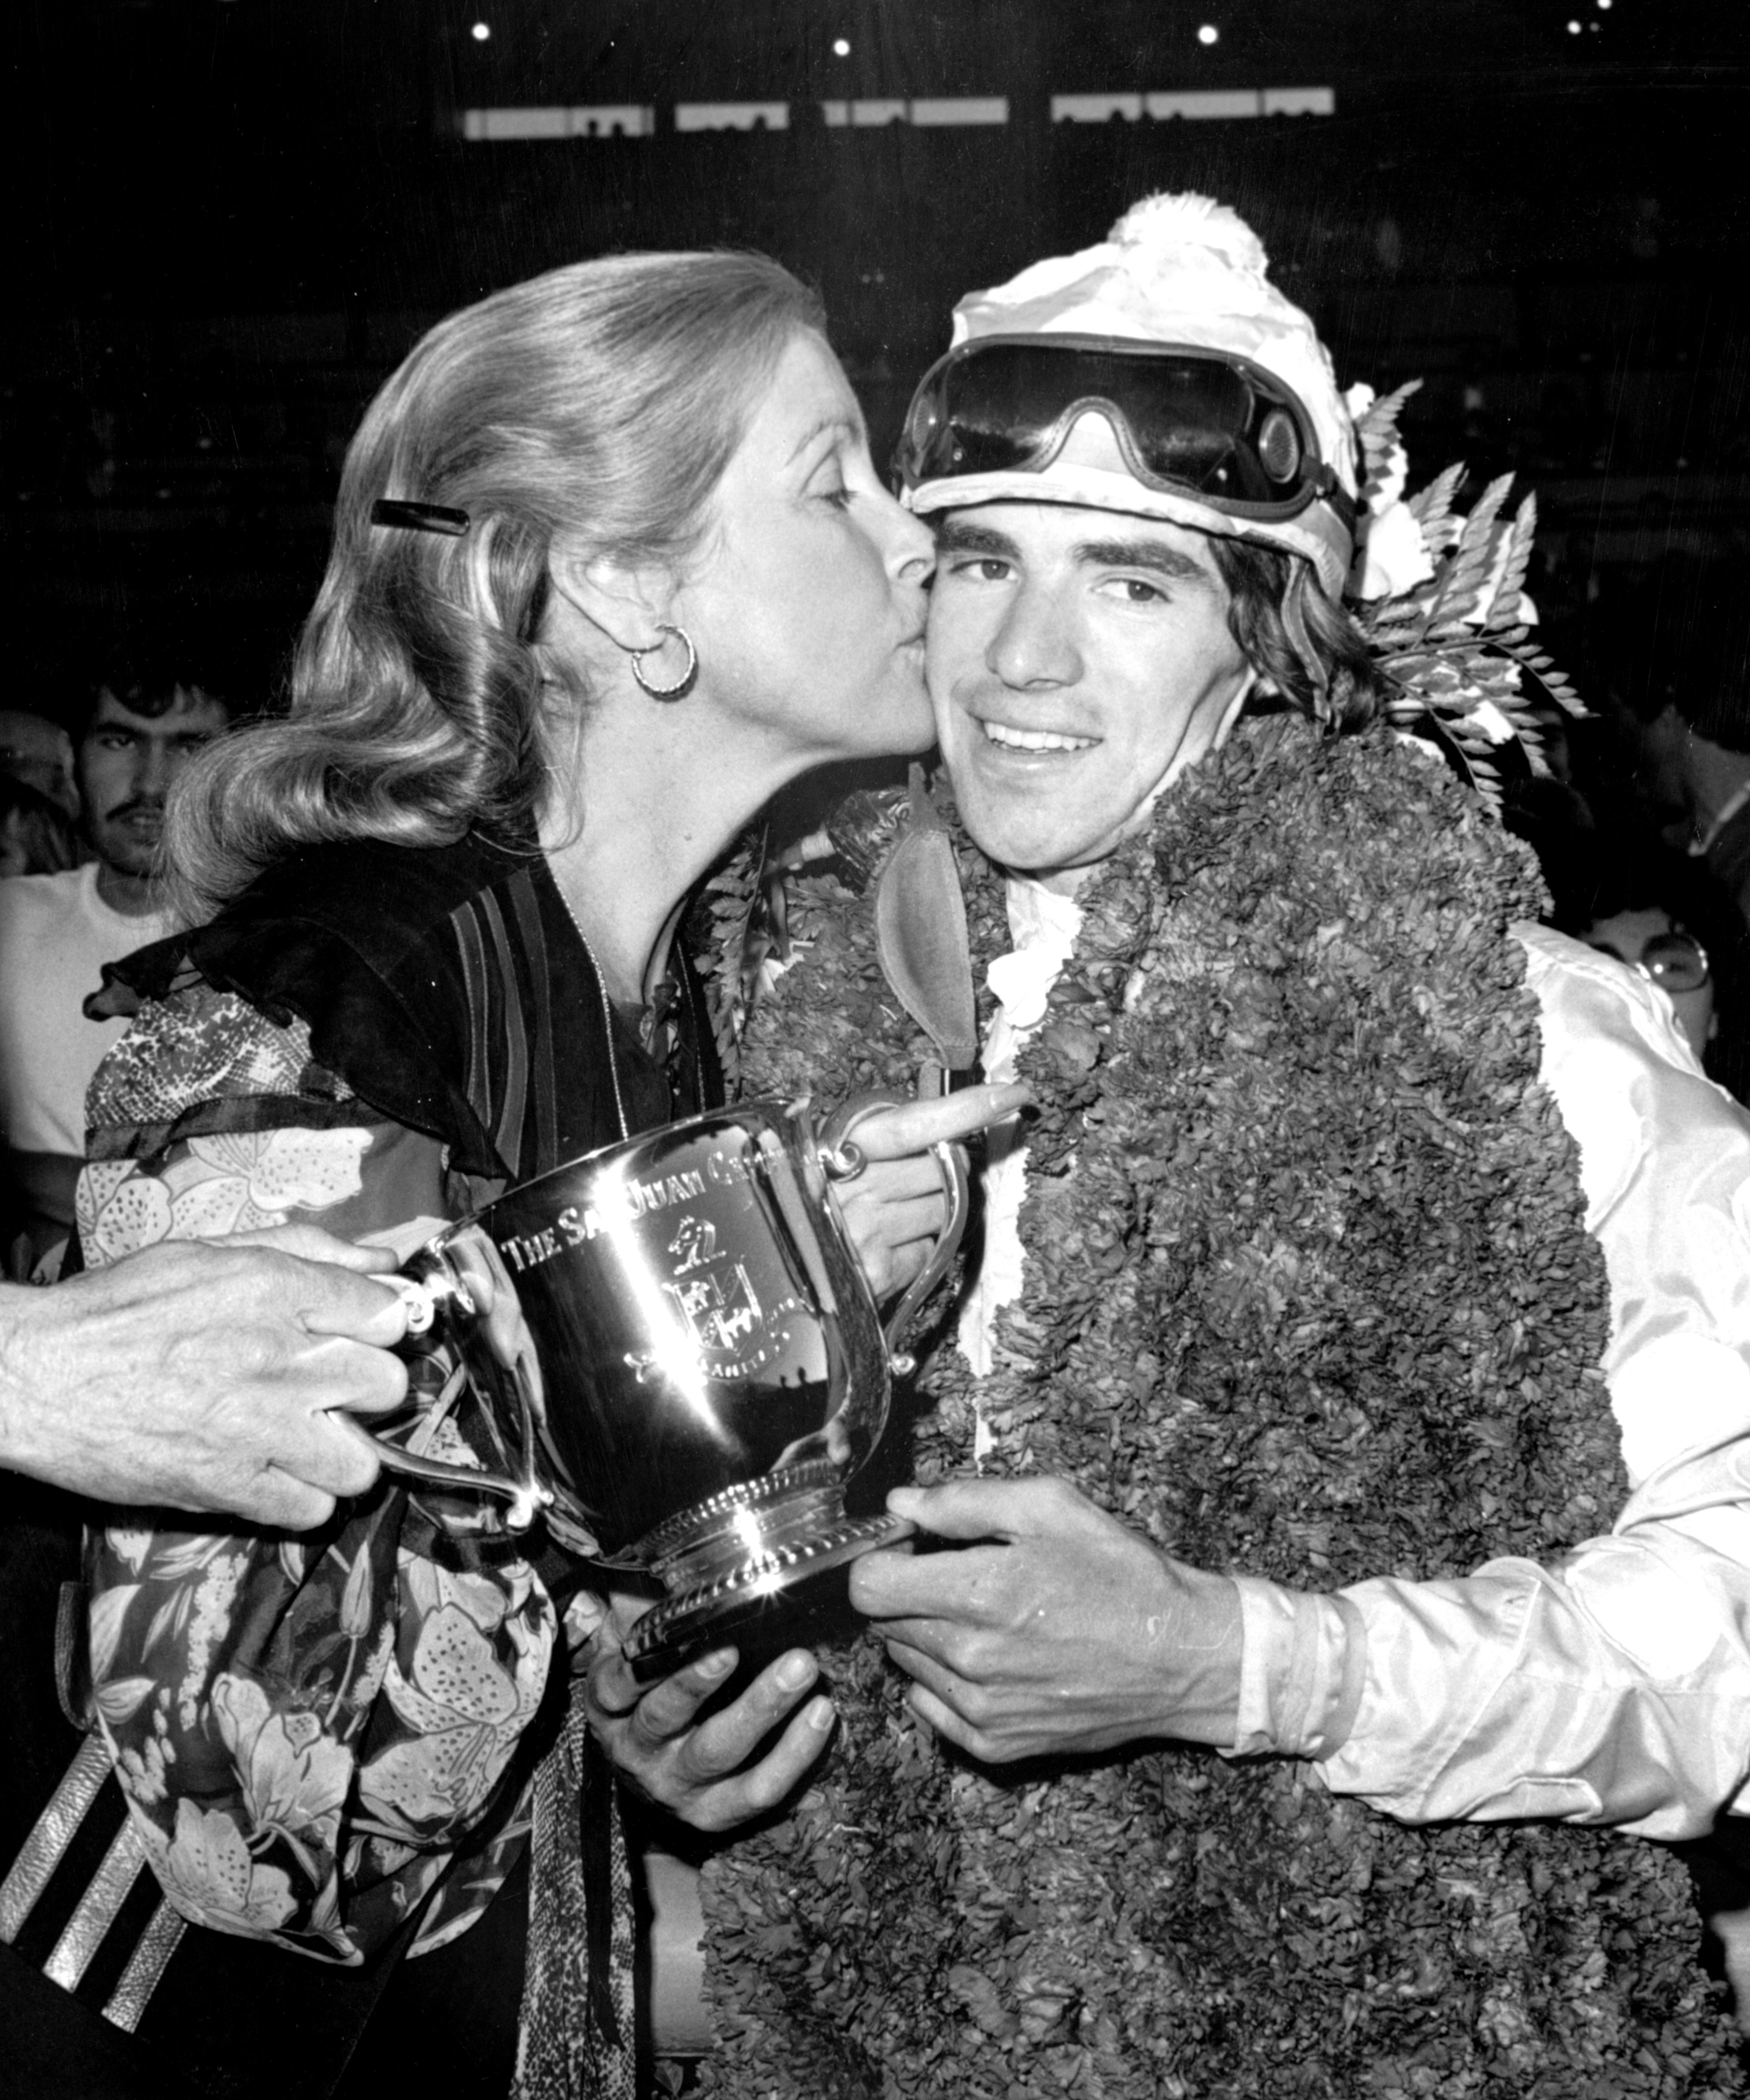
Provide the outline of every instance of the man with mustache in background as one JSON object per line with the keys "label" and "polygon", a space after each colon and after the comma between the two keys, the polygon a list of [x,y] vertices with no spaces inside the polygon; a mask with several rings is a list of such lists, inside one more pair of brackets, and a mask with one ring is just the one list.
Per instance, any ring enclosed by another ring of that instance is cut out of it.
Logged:
{"label": "man with mustache in background", "polygon": [[95,858],[82,867],[61,874],[18,878],[0,886],[0,1125],[3,1125],[7,1171],[23,1225],[7,1266],[24,1274],[68,1236],[74,1222],[73,1193],[84,1149],[84,1095],[92,1073],[126,1023],[88,1020],[82,1004],[101,986],[103,965],[157,940],[172,929],[156,867],[166,796],[183,763],[228,725],[228,704],[197,682],[149,670],[130,676],[116,673],[99,683],[76,757],[86,835]]}

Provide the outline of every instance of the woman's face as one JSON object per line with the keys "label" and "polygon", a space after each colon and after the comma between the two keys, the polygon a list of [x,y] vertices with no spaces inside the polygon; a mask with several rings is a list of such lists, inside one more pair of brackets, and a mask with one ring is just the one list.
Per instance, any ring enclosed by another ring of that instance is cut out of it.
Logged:
{"label": "woman's face", "polygon": [[935,739],[922,674],[927,583],[934,567],[932,535],[888,493],[873,470],[861,412],[842,371],[823,340],[810,332],[793,339],[715,492],[704,553],[675,596],[671,617],[693,637],[700,660],[699,689],[727,714],[739,730],[769,741],[772,756],[797,769],[837,759],[925,750]]}

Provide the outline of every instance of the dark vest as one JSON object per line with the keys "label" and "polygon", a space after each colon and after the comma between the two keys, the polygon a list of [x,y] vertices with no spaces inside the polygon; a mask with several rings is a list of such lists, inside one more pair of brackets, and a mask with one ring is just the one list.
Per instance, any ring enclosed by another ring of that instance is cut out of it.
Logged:
{"label": "dark vest", "polygon": [[[209,924],[143,950],[111,972],[114,1003],[161,998],[195,979],[236,992],[277,1023],[307,1022],[312,1057],[379,1114],[444,1143],[460,1210],[621,1136],[620,1109],[633,1132],[722,1102],[722,1082],[700,987],[685,957],[676,954],[670,1042],[660,1058],[645,1048],[634,1024],[608,1007],[588,951],[541,855],[471,836],[451,847],[417,850],[367,842],[308,851],[279,864]],[[315,2100],[334,2089],[375,2010],[382,2012],[360,2054],[412,2078],[429,2062],[453,2094],[506,2089],[505,2036],[513,2036],[523,1956],[525,1870],[452,1946],[402,1966],[405,1935],[360,1970],[337,1970],[258,1943],[190,1927],[131,2033],[113,2023],[122,1980],[157,1901],[143,1878],[66,1990],[42,1973],[62,1948],[125,1811],[113,1778],[107,1780],[11,1946],[0,1945],[0,2021],[10,2088],[42,2100],[154,2100],[183,2092],[229,2100]],[[19,1856],[85,1739],[62,1701],[82,1639],[82,1615],[60,1612],[64,1587],[79,1581],[81,1521],[105,1517],[51,1490],[0,1472],[0,1727],[9,1783],[0,1793],[0,1877]],[[144,1156],[203,1129],[202,1105],[194,1101],[122,1141],[124,1156]]]}

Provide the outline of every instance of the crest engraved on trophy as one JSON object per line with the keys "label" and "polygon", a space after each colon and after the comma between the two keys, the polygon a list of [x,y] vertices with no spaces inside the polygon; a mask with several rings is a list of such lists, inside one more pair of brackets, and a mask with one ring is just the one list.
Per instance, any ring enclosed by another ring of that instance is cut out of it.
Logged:
{"label": "crest engraved on trophy", "polygon": [[829,1191],[830,1165],[805,1103],[764,1101],[697,1116],[581,1158],[515,1190],[430,1241],[404,1267],[413,1326],[459,1361],[483,1413],[497,1461],[481,1471],[383,1445],[386,1465],[438,1485],[503,1499],[506,1529],[522,1529],[542,1513],[555,1538],[602,1569],[654,1581],[666,1595],[636,1627],[628,1653],[651,1675],[806,1575],[841,1564],[910,1529],[888,1516],[846,1517],[842,1493],[885,1427],[898,1336],[952,1258],[967,1213],[965,1167],[952,1146],[935,1147],[950,1215],[928,1269],[911,1287],[886,1330]]}
{"label": "crest engraved on trophy", "polygon": [[789,1338],[782,1316],[802,1308],[792,1294],[769,1308],[763,1307],[745,1263],[729,1248],[718,1249],[717,1228],[710,1220],[688,1214],[682,1221],[668,1251],[678,1257],[673,1277],[665,1287],[673,1296],[715,1377],[749,1376],[763,1366]]}

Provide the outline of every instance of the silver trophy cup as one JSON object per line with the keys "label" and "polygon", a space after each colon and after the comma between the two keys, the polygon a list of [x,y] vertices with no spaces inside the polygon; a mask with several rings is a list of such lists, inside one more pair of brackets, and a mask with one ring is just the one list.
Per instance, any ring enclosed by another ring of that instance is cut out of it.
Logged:
{"label": "silver trophy cup", "polygon": [[541,1514],[560,1543],[601,1568],[659,1586],[663,1599],[638,1622],[627,1651],[640,1675],[656,1674],[805,1576],[842,1564],[911,1529],[890,1516],[846,1517],[843,1489],[877,1445],[886,1423],[899,1335],[952,1258],[967,1215],[966,1170],[954,1147],[936,1146],[950,1216],[930,1263],[886,1327],[829,1193],[829,1179],[856,1171],[854,1140],[824,1146],[804,1102],[758,1101],[692,1118],[579,1158],[515,1189],[431,1240],[404,1267],[411,1329],[453,1352],[484,1411],[502,1464],[483,1471],[383,1444],[386,1464],[430,1482],[503,1498],[507,1529],[525,1529]]}

